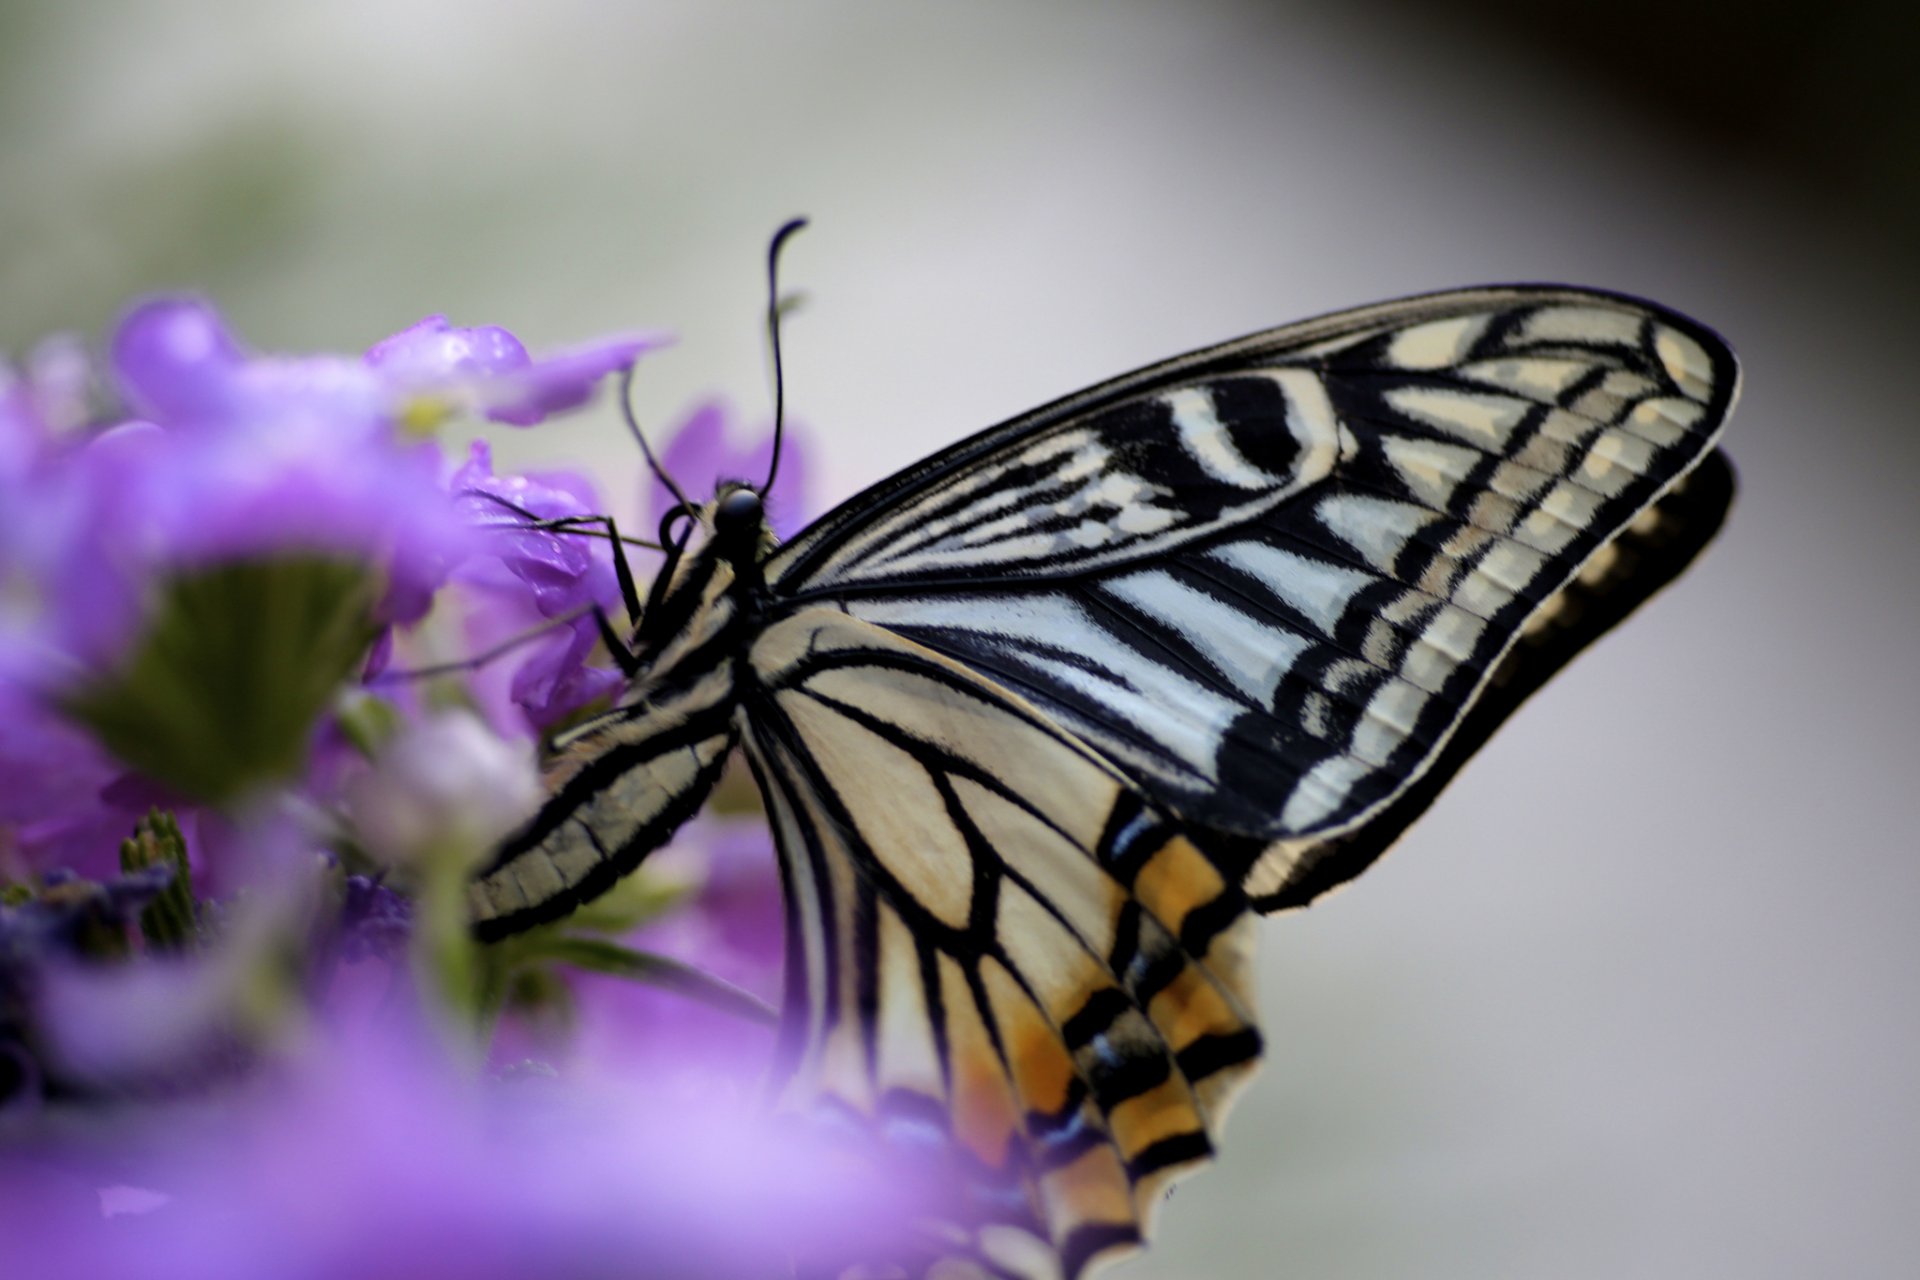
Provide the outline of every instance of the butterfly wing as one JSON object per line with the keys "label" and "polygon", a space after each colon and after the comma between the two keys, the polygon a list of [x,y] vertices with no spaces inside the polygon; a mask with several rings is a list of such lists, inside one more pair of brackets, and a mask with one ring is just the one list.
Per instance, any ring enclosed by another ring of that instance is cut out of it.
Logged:
{"label": "butterfly wing", "polygon": [[1133,1246],[1169,1178],[1207,1158],[1223,1112],[1260,1050],[1248,1011],[1249,914],[1242,894],[1127,777],[1012,692],[919,645],[833,609],[804,609],[770,627],[754,645],[743,695],[746,749],[767,801],[787,891],[788,1002],[774,1073],[776,1099],[793,1110],[836,1109],[932,1156],[969,1194],[969,1206],[928,1243],[938,1256],[968,1255],[989,1275],[1076,1275],[1089,1260]]}
{"label": "butterfly wing", "polygon": [[1738,388],[1733,353],[1709,330],[1649,303],[1585,290],[1512,286],[1437,294],[1336,315],[1212,348],[1116,380],[983,433],[852,500],[780,552],[768,579],[796,604],[831,605],[959,661],[1019,695],[1102,754],[1167,811],[1208,832],[1207,852],[1265,908],[1294,905],[1366,866],[1530,689],[1679,570],[1710,538],[1731,499],[1730,471],[1708,458]]}

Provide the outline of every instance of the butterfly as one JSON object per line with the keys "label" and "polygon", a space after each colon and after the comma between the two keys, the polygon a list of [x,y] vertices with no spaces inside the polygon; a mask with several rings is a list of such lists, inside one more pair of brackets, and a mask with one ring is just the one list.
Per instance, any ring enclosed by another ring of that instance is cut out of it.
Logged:
{"label": "butterfly", "polygon": [[1714,445],[1739,389],[1735,355],[1713,331],[1654,304],[1596,290],[1525,285],[1434,293],[1301,322],[1164,361],[1018,416],[882,481],[778,546],[756,487],[732,483],[680,521],[680,535],[633,632],[626,695],[552,744],[551,796],[469,887],[477,932],[491,939],[558,917],[613,885],[698,809],[736,748],[744,749],[775,837],[785,898],[786,990],[770,1086],[781,1106],[833,1108],[882,1132],[934,1134],[970,1186],[971,1220],[948,1225],[933,1251],[959,1274],[1071,1276],[1139,1245],[1169,1180],[1210,1158],[1224,1115],[1261,1052],[1249,979],[1254,915],[1301,906],[1368,867],[1530,691],[1687,566],[1719,529],[1733,495],[1732,469]]}

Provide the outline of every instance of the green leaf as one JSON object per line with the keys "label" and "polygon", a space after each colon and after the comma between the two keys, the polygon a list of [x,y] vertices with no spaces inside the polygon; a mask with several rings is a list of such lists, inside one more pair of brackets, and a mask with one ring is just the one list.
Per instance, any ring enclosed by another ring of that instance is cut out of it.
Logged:
{"label": "green leaf", "polygon": [[557,934],[523,939],[516,958],[526,961],[544,961],[571,965],[577,968],[617,976],[671,990],[749,1020],[770,1025],[778,1021],[778,1012],[749,992],[681,961],[636,949],[604,939]]}
{"label": "green leaf", "polygon": [[377,577],[364,565],[314,556],[224,564],[169,579],[143,633],[118,671],[95,678],[65,699],[64,710],[126,764],[202,803],[223,807],[258,789],[295,777],[303,768],[315,725],[341,683],[356,669],[376,632],[371,613],[377,598]]}
{"label": "green leaf", "polygon": [[387,699],[358,689],[342,696],[335,705],[335,720],[344,735],[362,757],[371,760],[378,756],[382,748],[395,737],[403,722],[401,712]]}
{"label": "green leaf", "polygon": [[612,935],[625,934],[684,905],[699,888],[698,882],[668,876],[644,867],[618,881],[610,890],[582,906],[566,920],[568,932]]}

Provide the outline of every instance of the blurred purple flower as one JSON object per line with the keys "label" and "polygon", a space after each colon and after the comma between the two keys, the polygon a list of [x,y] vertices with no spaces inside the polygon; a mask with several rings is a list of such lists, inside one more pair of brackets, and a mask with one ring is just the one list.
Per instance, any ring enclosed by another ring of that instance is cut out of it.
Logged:
{"label": "blurred purple flower", "polygon": [[265,1075],[246,1095],[120,1127],[97,1147],[0,1154],[0,1227],[10,1274],[55,1280],[132,1274],[162,1280],[353,1280],[441,1275],[510,1280],[536,1275],[703,1280],[789,1273],[793,1257],[888,1257],[932,1202],[923,1183],[876,1163],[873,1150],[841,1146],[802,1126],[773,1123],[759,1112],[665,1091],[655,1079],[520,1079],[508,1085],[476,1081],[432,1051],[417,1033],[317,1037],[299,1059]]}
{"label": "blurred purple flower", "polygon": [[82,343],[69,335],[54,335],[36,346],[19,369],[0,360],[0,484],[32,464],[50,440],[84,425],[89,413],[88,397],[91,381],[91,365]]}
{"label": "blurred purple flower", "polygon": [[464,708],[434,708],[403,726],[381,748],[374,767],[347,781],[343,797],[359,842],[385,867],[403,867],[431,858],[453,857],[467,863],[504,837],[538,807],[544,795],[530,743],[496,736],[473,712]]}
{"label": "blurred purple flower", "polygon": [[150,803],[117,784],[126,775],[92,739],[0,670],[0,834],[30,867],[69,867],[89,877],[102,878],[117,867],[117,847]]}
{"label": "blurred purple flower", "polygon": [[368,959],[392,961],[411,934],[413,912],[411,901],[381,882],[362,875],[351,875],[345,881],[346,895],[342,905],[336,938],[338,961],[351,965]]}
{"label": "blurred purple flower", "polygon": [[[638,949],[686,962],[779,1008],[784,955],[783,903],[770,834],[762,819],[708,815],[695,818],[677,833],[672,846],[649,861],[650,872],[670,879],[683,876],[698,884],[690,900],[672,913],[633,932],[622,941]],[[694,1055],[713,1086],[748,1096],[756,1088],[773,1045],[773,1029],[654,986],[602,974],[576,973],[569,978],[577,1003],[568,1052],[582,1060],[631,1063]]]}
{"label": "blurred purple flower", "polygon": [[[0,363],[0,841],[42,866],[73,860],[98,874],[141,806],[114,803],[114,792],[151,792],[51,707],[68,689],[117,668],[175,575],[214,566],[313,554],[365,564],[385,587],[377,618],[401,624],[422,618],[454,566],[493,555],[532,603],[526,622],[556,616],[586,598],[618,606],[610,566],[592,539],[527,534],[509,548],[494,531],[475,529],[472,505],[453,500],[438,448],[411,432],[461,409],[523,424],[583,401],[606,374],[625,367],[659,338],[618,336],[537,359],[499,328],[459,329],[434,316],[378,344],[365,357],[260,355],[247,351],[208,302],[192,297],[159,297],[132,306],[111,339],[108,374],[136,418],[86,433],[91,374],[84,355],[71,340],[45,343],[20,370]],[[617,674],[582,666],[598,637],[589,617],[544,639],[513,666],[511,695],[541,725],[618,685]],[[520,495],[541,506],[545,489]],[[503,492],[514,482],[488,477]]]}
{"label": "blurred purple flower", "polygon": [[640,354],[666,344],[659,334],[616,334],[535,360],[509,331],[495,326],[454,327],[441,315],[433,315],[373,345],[361,359],[337,356],[252,356],[238,343],[210,303],[193,297],[161,297],[136,305],[123,322],[112,344],[113,367],[129,405],[140,415],[168,426],[222,424],[258,427],[260,419],[279,420],[291,413],[310,413],[334,423],[335,430],[432,419],[463,409],[516,425],[533,425],[550,414],[584,404],[602,377],[630,366]]}
{"label": "blurred purple flower", "polygon": [[40,678],[60,681],[59,659],[101,669],[123,652],[159,579],[182,569],[293,552],[337,553],[379,567],[387,581],[387,617],[417,618],[469,535],[441,488],[439,457],[431,445],[403,443],[382,416],[382,383],[360,363],[330,356],[296,360],[245,356],[212,308],[200,300],[159,298],[134,307],[112,339],[113,372],[129,403],[144,416],[80,443],[42,438],[23,465],[15,426],[14,463],[0,477],[0,561],[15,597],[28,599],[34,613],[10,618],[16,675],[24,648],[41,660]]}
{"label": "blurred purple flower", "polygon": [[54,871],[42,877],[31,899],[11,905],[0,905],[0,1111],[35,1101],[45,1074],[36,1036],[28,1034],[49,970],[84,968],[86,963],[126,952],[141,911],[166,889],[175,875],[171,867],[158,865],[97,881]]}
{"label": "blurred purple flower", "polygon": [[[772,426],[740,432],[726,401],[716,398],[698,405],[673,429],[659,458],[663,467],[695,503],[709,499],[722,481],[743,481],[757,487],[766,479],[773,456]],[[781,464],[772,492],[763,496],[770,521],[779,536],[790,536],[816,513],[809,488],[806,431],[790,418],[786,423]],[[671,509],[674,499],[657,476],[650,476],[644,504],[652,526]]]}
{"label": "blurred purple flower", "polygon": [[50,872],[43,876],[36,897],[14,906],[0,906],[0,967],[35,963],[49,955],[79,956],[87,950],[89,933],[103,928],[125,936],[142,910],[165,890],[175,877],[171,866],[155,865],[99,881],[90,880],[65,872]]}

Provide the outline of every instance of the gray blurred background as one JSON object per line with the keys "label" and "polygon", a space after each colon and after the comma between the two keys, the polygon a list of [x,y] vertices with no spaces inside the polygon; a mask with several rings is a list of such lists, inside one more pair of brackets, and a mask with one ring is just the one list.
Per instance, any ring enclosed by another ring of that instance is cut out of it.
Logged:
{"label": "gray blurred background", "polygon": [[[1659,298],[1722,329],[1747,362],[1746,395],[1729,437],[1744,492],[1724,539],[1682,583],[1570,669],[1507,727],[1393,856],[1346,893],[1263,931],[1268,1065],[1235,1115],[1221,1165],[1180,1188],[1136,1277],[1888,1277],[1920,1274],[1920,1094],[1916,1090],[1916,802],[1915,403],[1918,25],[1901,11],[1863,6],[1467,3],[958,5],[507,2],[0,4],[0,348],[60,326],[98,334],[131,292],[179,285],[209,290],[257,346],[356,349],[430,311],[509,326],[537,347],[638,324],[676,328],[683,344],[645,363],[638,405],[657,424],[717,390],[758,419],[767,405],[757,314],[764,237],[789,213],[816,218],[787,261],[810,303],[789,331],[790,397],[818,440],[820,499],[838,498],[962,434],[1101,377],[1198,345],[1341,306],[1453,284],[1526,279],[1593,283]],[[591,458],[617,510],[632,509],[640,469],[607,411],[507,442],[508,459]]]}

